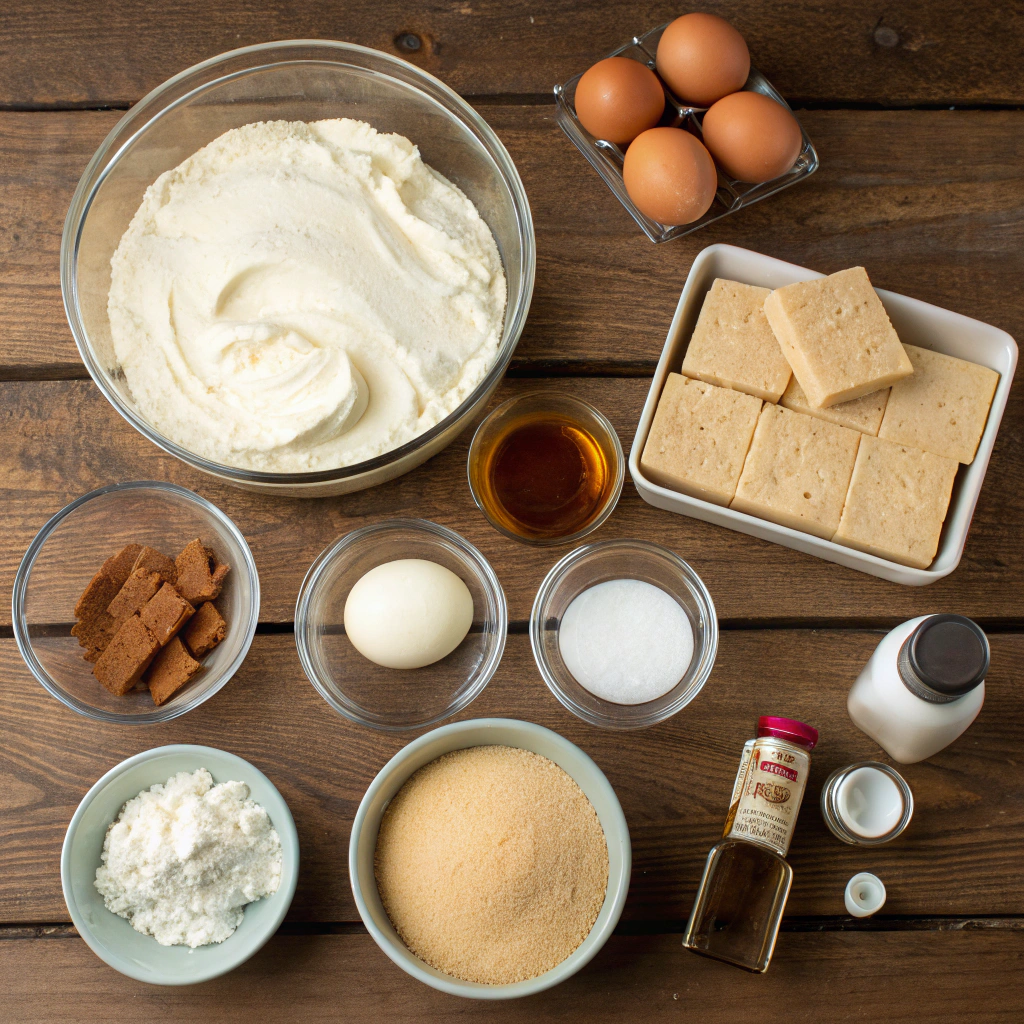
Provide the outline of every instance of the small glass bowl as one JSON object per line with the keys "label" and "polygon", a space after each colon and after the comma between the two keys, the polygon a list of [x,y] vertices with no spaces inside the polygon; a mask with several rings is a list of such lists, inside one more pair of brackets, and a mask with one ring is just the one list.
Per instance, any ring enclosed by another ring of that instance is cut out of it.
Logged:
{"label": "small glass bowl", "polygon": [[[242,533],[222,511],[195,493],[169,482],[142,481],[109,485],[82,496],[53,516],[38,533],[22,559],[14,582],[12,608],[15,637],[20,652],[33,675],[57,699],[84,716],[116,724],[145,724],[169,721],[197,707],[221,689],[237,671],[249,650],[258,620],[260,593],[256,564]],[[76,638],[70,634],[77,600],[104,560],[131,542],[149,545],[172,556],[197,537],[231,568],[216,604],[228,625],[226,638],[203,659],[200,673],[165,704],[156,708],[147,689],[133,690],[121,698],[107,691],[96,679]]]}
{"label": "small glass bowl", "polygon": [[[615,428],[601,412],[588,403],[563,392],[537,390],[508,400],[489,413],[477,428],[470,445],[467,461],[468,482],[474,501],[492,527],[505,536],[521,542],[539,546],[564,545],[577,542],[600,527],[612,514],[620,497],[624,479],[625,463],[622,447]],[[547,537],[529,535],[512,531],[493,516],[486,499],[488,488],[486,477],[487,456],[494,444],[516,420],[528,420],[537,414],[548,415],[585,428],[599,445],[607,465],[611,484],[597,513],[580,529],[568,535]]]}
{"label": "small glass bowl", "polygon": [[[567,554],[549,572],[537,592],[530,620],[531,644],[536,663],[547,686],[565,707],[591,725],[613,729],[638,729],[667,720],[693,700],[711,673],[717,651],[718,627],[714,603],[704,583],[687,563],[665,547],[640,540],[620,539],[583,546]],[[558,646],[558,629],[565,610],[580,593],[599,583],[624,577],[654,584],[672,596],[686,612],[693,630],[694,652],[685,674],[672,689],[658,699],[637,705],[623,705],[604,701],[581,686],[566,668]]]}
{"label": "small glass bowl", "polygon": [[[507,628],[507,604],[500,582],[488,562],[475,547],[447,528],[426,520],[396,518],[353,531],[323,551],[311,566],[300,588],[295,615],[295,636],[299,657],[306,675],[321,695],[338,713],[359,724],[390,733],[411,730],[436,724],[465,708],[484,690],[497,668],[503,653]],[[344,608],[350,590],[363,575],[380,564],[404,558],[420,558],[438,563],[458,575],[466,583],[474,602],[473,625],[458,648],[442,660],[419,669],[399,670],[376,665],[356,650],[344,632]]]}

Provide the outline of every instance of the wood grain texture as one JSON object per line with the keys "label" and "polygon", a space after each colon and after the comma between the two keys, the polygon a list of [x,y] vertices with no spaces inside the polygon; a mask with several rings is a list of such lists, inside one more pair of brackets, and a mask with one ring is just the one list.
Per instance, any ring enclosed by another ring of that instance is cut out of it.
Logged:
{"label": "wood grain texture", "polygon": [[[1024,653],[1024,635],[994,635],[985,707],[975,724],[955,745],[927,762],[901,768],[915,793],[915,816],[905,835],[871,852],[845,846],[828,833],[817,808],[821,784],[832,770],[853,761],[885,755],[849,722],[846,692],[881,636],[865,631],[731,631],[722,635],[714,673],[693,703],[670,721],[630,736],[587,726],[559,705],[540,679],[525,635],[510,636],[498,674],[462,717],[514,717],[551,727],[582,747],[604,770],[620,798],[631,832],[635,863],[625,919],[679,923],[688,916],[707,852],[720,836],[740,752],[761,713],[787,714],[818,726],[821,737],[790,858],[796,876],[788,914],[842,916],[844,885],[855,872],[870,869],[882,878],[888,889],[887,915],[999,915],[1024,913],[1024,879],[1018,854],[1024,807],[1016,751],[1024,720],[1017,682]],[[240,755],[259,767],[279,788],[295,817],[302,853],[301,873],[290,921],[357,921],[346,869],[350,828],[358,803],[377,770],[412,737],[382,735],[350,723],[333,712],[304,677],[290,636],[258,636],[237,677],[201,707],[174,722],[152,727],[108,726],[82,718],[47,695],[23,666],[13,642],[0,639],[0,795],[4,825],[0,835],[0,923],[68,920],[60,888],[59,858],[65,827],[82,796],[106,770],[140,750],[176,741],[212,745]]]}
{"label": "wood grain texture", "polygon": [[[800,115],[820,151],[822,168],[806,182],[685,238],[660,246],[651,245],[556,125],[551,106],[488,106],[479,108],[508,147],[524,181],[536,226],[538,265],[534,300],[513,367],[649,373],[657,361],[692,258],[709,243],[727,242],[827,272],[858,264],[867,267],[874,283],[994,324],[1021,338],[1024,331],[1024,112],[810,111]],[[95,149],[120,116],[117,112],[7,113],[0,114],[0,269],[0,377],[84,374],[65,318],[59,287],[59,247],[65,214],[78,179]]]}
{"label": "wood grain texture", "polygon": [[408,977],[387,959],[368,935],[277,936],[249,962],[227,976],[199,986],[162,989],[125,978],[106,966],[78,938],[41,938],[0,942],[0,971],[7,989],[3,1018],[10,1024],[60,1024],[117,1021],[214,1020],[221,1024],[276,1020],[419,1023],[449,1020],[523,1023],[586,1020],[595,1023],[645,1020],[653,1023],[700,1020],[709,1024],[733,1024],[752,1015],[766,1024],[845,1024],[856,1021],[884,1021],[890,1024],[976,1024],[1018,1021],[1024,1009],[1019,986],[1012,984],[1024,956],[1024,936],[1017,932],[972,930],[963,932],[783,934],[767,975],[755,976],[684,952],[678,936],[614,936],[587,968],[557,988],[525,999],[496,1004],[443,995]]}
{"label": "wood grain texture", "polygon": [[[5,528],[0,534],[0,624],[10,624],[10,594],[16,568],[37,530],[64,504],[98,486],[131,479],[173,480],[200,493],[222,508],[238,525],[253,550],[261,580],[263,622],[291,622],[300,583],[313,559],[331,542],[356,527],[394,516],[424,517],[452,527],[478,546],[494,567],[507,593],[511,620],[526,620],[542,577],[568,548],[533,548],[505,539],[492,529],[474,505],[465,477],[468,433],[418,470],[381,487],[335,499],[285,499],[250,494],[203,476],[157,449],[121,419],[90,381],[0,382],[0,497],[5,513]],[[831,619],[883,625],[935,610],[954,610],[989,622],[1024,621],[1024,549],[1019,528],[1024,519],[1024,493],[1018,484],[1024,471],[1024,402],[1019,384],[1014,390],[991,461],[961,565],[948,578],[922,589],[900,586],[713,525],[650,507],[639,498],[628,476],[617,510],[591,538],[642,537],[667,545],[688,560],[708,585],[721,619],[771,622]],[[649,385],[646,379],[568,379],[558,381],[506,380],[494,401],[537,388],[566,389],[595,404],[611,418],[628,453]]]}
{"label": "wood grain texture", "polygon": [[[381,6],[368,0],[339,4],[316,0],[303,4],[253,5],[237,0],[223,0],[215,5],[189,0],[152,5],[139,0],[104,6],[93,0],[12,0],[0,25],[0,105],[126,105],[188,66],[235,47],[279,39],[328,38],[347,40],[401,55],[444,80],[459,92],[477,95],[529,93],[542,94],[636,35],[671,19],[687,8],[671,2],[616,3],[612,0],[577,5],[566,0],[535,5],[518,0],[468,0],[427,5],[404,0]],[[765,8],[735,0],[719,0],[702,6],[731,20],[747,39],[753,61],[786,96],[798,100],[887,103],[1019,103],[1024,94],[1015,60],[1024,42],[1024,18],[1017,4],[984,5],[910,0],[893,8],[876,2],[787,0]],[[414,35],[413,50],[398,40]]]}

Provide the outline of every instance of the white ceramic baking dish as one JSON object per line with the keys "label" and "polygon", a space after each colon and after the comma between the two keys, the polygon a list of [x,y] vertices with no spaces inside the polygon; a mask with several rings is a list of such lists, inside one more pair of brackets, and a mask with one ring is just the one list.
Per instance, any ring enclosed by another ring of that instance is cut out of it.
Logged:
{"label": "white ceramic baking dish", "polygon": [[629,458],[629,470],[639,494],[650,504],[780,544],[897,583],[921,587],[949,575],[959,563],[1009,393],[1018,358],[1018,348],[1013,338],[1003,330],[923,302],[881,289],[877,292],[902,341],[985,365],[999,372],[1000,378],[976,457],[970,466],[959,467],[935,559],[927,570],[912,568],[662,487],[646,479],[640,467],[640,458],[666,377],[670,371],[678,372],[705,297],[716,277],[772,288],[825,276],[817,272],[737,247],[717,243],[698,253],[686,281],[640,420]]}

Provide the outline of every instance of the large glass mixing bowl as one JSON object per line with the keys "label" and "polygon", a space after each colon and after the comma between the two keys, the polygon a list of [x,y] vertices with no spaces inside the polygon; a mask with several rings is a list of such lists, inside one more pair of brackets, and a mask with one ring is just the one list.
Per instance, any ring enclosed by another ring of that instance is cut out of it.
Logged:
{"label": "large glass mixing bowl", "polygon": [[[238,486],[274,493],[312,496],[346,493],[382,483],[411,470],[442,449],[476,419],[501,379],[524,327],[532,295],[535,267],[535,238],[526,192],[508,152],[484,120],[453,91],[435,78],[399,58],[361,46],[334,41],[302,40],[268,43],[235,50],[203,62],[175,76],[138,102],[109,134],[83,173],[66,218],[61,249],[61,284],[67,316],[80,354],[94,381],[116,410],[147,438],[190,465]],[[257,472],[212,462],[195,455],[161,434],[140,414],[114,353],[107,313],[111,257],[151,182],[229,129],[262,120],[315,120],[340,117],[361,118],[383,133],[399,132],[419,147],[423,160],[455,184],[471,199],[495,236],[507,279],[508,299],[502,340],[494,364],[479,385],[456,410],[432,428],[392,451],[350,467],[306,473]]]}

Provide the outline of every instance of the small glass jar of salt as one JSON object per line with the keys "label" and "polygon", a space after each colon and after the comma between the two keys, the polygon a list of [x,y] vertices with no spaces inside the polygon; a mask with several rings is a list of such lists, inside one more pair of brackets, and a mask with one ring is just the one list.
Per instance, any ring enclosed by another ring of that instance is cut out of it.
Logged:
{"label": "small glass jar of salt", "polygon": [[621,705],[643,704],[658,699],[673,689],[686,674],[694,654],[693,629],[686,611],[671,595],[659,587],[641,580],[622,578],[598,583],[577,595],[563,613],[558,630],[558,649],[567,669],[580,686],[602,700]]}

